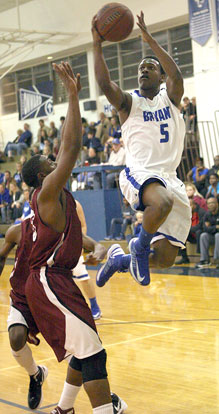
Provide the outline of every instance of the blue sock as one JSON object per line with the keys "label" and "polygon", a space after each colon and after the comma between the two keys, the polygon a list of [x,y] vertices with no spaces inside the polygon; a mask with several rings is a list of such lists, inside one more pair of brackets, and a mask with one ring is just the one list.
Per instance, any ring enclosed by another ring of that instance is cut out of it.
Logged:
{"label": "blue sock", "polygon": [[123,272],[127,272],[129,268],[131,257],[131,255],[130,254],[127,254],[123,255],[115,256],[114,261],[115,259],[115,263],[118,269],[118,271]]}
{"label": "blue sock", "polygon": [[89,298],[90,304],[92,308],[95,307],[99,306],[97,304],[96,297],[93,298]]}
{"label": "blue sock", "polygon": [[135,248],[137,252],[140,252],[150,246],[150,243],[154,235],[154,232],[153,234],[146,232],[142,226],[138,239],[135,243]]}

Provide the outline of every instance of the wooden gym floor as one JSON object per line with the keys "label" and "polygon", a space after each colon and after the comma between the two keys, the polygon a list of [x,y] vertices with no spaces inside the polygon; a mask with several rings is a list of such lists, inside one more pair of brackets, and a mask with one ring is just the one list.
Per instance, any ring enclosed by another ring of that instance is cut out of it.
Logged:
{"label": "wooden gym floor", "polygon": [[[108,354],[108,370],[111,389],[122,397],[128,404],[127,414],[219,414],[219,270],[212,269],[200,271],[190,267],[175,267],[166,272],[152,274],[152,281],[149,287],[141,287],[127,274],[116,274],[106,286],[96,291],[103,316],[97,323],[99,333]],[[0,413],[15,414],[31,412],[27,406],[27,392],[29,380],[24,370],[17,365],[10,352],[6,323],[9,306],[9,284],[8,279],[12,266],[7,264],[0,281],[0,394]],[[45,364],[49,370],[49,375],[43,387],[44,399],[41,407],[35,413],[48,413],[57,404],[63,385],[67,366],[65,362],[58,364],[50,348],[41,336],[41,343],[39,347],[32,346],[34,357],[39,364]],[[87,396],[83,390],[79,393],[75,407],[77,414],[86,414],[92,412]],[[93,277],[96,272],[90,271]]]}

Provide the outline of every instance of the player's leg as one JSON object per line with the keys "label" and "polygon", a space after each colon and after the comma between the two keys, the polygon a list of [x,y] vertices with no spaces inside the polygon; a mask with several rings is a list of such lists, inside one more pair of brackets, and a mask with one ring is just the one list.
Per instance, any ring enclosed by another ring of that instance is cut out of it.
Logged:
{"label": "player's leg", "polygon": [[81,366],[80,360],[75,360],[74,367],[73,369],[70,365],[69,363],[68,367],[67,374],[62,393],[57,407],[54,408],[51,412],[51,414],[74,414],[74,404],[79,391],[80,391],[82,383],[82,379]]}
{"label": "player's leg", "polygon": [[173,204],[173,198],[171,194],[160,182],[156,181],[149,184],[145,183],[140,189],[139,198],[141,207],[144,208],[142,227],[138,238],[132,239],[129,244],[130,254],[131,252],[130,272],[134,279],[139,283],[143,285],[148,285],[150,281],[149,263],[150,247],[151,241],[159,227],[164,223],[172,208]]}
{"label": "player's leg", "polygon": [[81,360],[82,368],[82,372],[83,384],[86,392],[90,400],[93,410],[93,414],[108,414],[121,413],[127,408],[127,404],[119,397],[117,395],[115,400],[113,397],[113,395],[110,391],[109,383],[107,378],[106,363],[106,352],[104,349],[98,353],[87,358]]}
{"label": "player's leg", "polygon": [[81,286],[83,291],[84,292],[86,297],[89,299],[92,315],[95,320],[100,319],[101,317],[101,311],[96,298],[95,286],[91,278],[89,276],[89,279],[82,281],[80,281]]}
{"label": "player's leg", "polygon": [[149,267],[152,268],[167,268],[172,266],[175,262],[176,257],[178,253],[179,247],[176,246],[172,244],[165,238],[162,239],[157,241],[151,245],[152,251],[151,249],[151,253],[149,256]]}
{"label": "player's leg", "polygon": [[[83,293],[84,291],[86,297],[89,299],[92,315],[95,320],[100,318],[101,316],[101,311],[99,306],[97,302],[95,288],[94,284],[90,277],[88,273],[85,265],[83,256],[81,256],[77,265],[73,270],[73,279],[77,284],[80,289],[82,286]],[[79,286],[78,284],[80,281]]]}
{"label": "player's leg", "polygon": [[[27,309],[25,309],[25,320],[21,311],[11,306],[9,315],[8,320],[8,326],[9,338],[12,354],[18,364],[25,369],[27,373],[30,377],[29,389],[28,394],[28,404],[29,408],[34,409],[40,406],[42,399],[42,385],[44,381],[48,374],[48,369],[43,366],[38,366],[33,358],[32,352],[30,346],[26,343],[28,339],[31,343],[40,344],[34,334],[37,330],[35,323],[30,312],[28,313]],[[27,326],[34,327],[33,331],[33,335],[29,337],[28,333],[29,327]],[[23,304],[23,307],[27,308],[27,304]],[[29,320],[27,325],[26,319]]]}

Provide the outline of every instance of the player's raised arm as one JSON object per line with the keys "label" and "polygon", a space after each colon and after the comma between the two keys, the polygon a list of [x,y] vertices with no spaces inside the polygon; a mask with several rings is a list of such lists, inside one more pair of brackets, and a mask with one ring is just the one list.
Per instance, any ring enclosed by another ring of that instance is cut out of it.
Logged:
{"label": "player's raised arm", "polygon": [[61,191],[69,177],[80,152],[82,140],[82,126],[78,95],[77,80],[69,64],[63,62],[59,65],[53,64],[54,69],[62,81],[68,93],[69,99],[67,116],[65,122],[64,132],[62,135],[62,139],[60,151],[60,155],[58,159],[57,165],[51,173],[44,178],[42,188],[40,196],[41,200],[46,199],[50,200],[52,198],[58,199]]}
{"label": "player's raised arm", "polygon": [[150,47],[159,60],[161,65],[163,68],[167,76],[166,82],[167,90],[168,95],[171,101],[178,107],[181,101],[182,96],[184,91],[183,86],[183,80],[181,72],[179,68],[175,62],[172,58],[157,42],[152,36],[149,32],[144,21],[144,14],[141,10],[140,16],[137,16],[138,20],[137,24],[141,30],[142,36],[143,41],[148,43]]}
{"label": "player's raised arm", "polygon": [[123,112],[129,114],[131,107],[132,100],[131,95],[122,91],[116,83],[111,80],[109,72],[103,54],[102,48],[102,44],[103,40],[96,30],[96,16],[93,17],[92,24],[93,46],[95,65],[95,74],[97,82],[99,86],[109,101],[118,111]]}
{"label": "player's raised arm", "polygon": [[6,259],[11,251],[14,247],[14,246],[19,244],[21,236],[21,224],[17,224],[19,225],[12,225],[7,231],[5,235],[5,240],[0,250],[0,275],[1,275],[5,265]]}

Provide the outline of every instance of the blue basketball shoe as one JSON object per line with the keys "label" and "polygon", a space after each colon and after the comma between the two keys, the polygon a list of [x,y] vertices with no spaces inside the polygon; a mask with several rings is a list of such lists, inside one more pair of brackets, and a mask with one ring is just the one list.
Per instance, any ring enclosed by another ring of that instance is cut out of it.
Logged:
{"label": "blue basketball shoe", "polygon": [[119,244],[113,244],[109,249],[107,253],[107,259],[105,264],[101,267],[97,273],[96,278],[96,283],[98,287],[103,287],[107,281],[111,278],[116,271],[126,271],[122,269],[121,262],[121,260],[125,253]]}
{"label": "blue basketball shoe", "polygon": [[129,270],[132,276],[136,282],[144,286],[149,284],[150,282],[149,262],[150,246],[146,247],[141,253],[137,252],[135,247],[135,243],[138,238],[134,238],[130,240],[129,245],[129,249],[131,256],[131,258]]}

